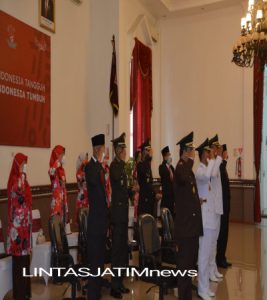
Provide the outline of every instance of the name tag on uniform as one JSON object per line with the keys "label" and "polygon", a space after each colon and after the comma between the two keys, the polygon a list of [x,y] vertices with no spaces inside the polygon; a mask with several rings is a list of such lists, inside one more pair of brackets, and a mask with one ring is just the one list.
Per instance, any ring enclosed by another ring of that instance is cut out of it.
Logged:
{"label": "name tag on uniform", "polygon": [[196,191],[194,185],[192,188],[193,193],[194,195]]}

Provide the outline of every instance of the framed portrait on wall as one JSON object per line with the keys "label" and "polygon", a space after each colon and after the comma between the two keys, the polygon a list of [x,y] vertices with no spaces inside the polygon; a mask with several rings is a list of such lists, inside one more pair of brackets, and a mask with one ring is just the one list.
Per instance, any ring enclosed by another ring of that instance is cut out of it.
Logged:
{"label": "framed portrait on wall", "polygon": [[39,18],[40,26],[43,27],[52,32],[55,32],[55,0],[39,0]]}

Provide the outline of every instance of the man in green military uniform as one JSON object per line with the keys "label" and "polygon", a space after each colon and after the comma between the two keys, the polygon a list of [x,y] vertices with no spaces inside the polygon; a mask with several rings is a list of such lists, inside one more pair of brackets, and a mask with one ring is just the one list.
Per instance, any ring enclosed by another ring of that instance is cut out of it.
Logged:
{"label": "man in green military uniform", "polygon": [[[192,169],[194,163],[195,153],[195,148],[193,142],[193,131],[190,134],[186,136],[177,143],[180,147],[180,159],[176,167],[174,175],[174,188],[176,212],[174,232],[177,252],[177,268],[182,271],[195,269],[198,257],[199,241],[199,237],[203,235],[203,228],[202,221],[201,206],[197,188],[195,176]],[[178,278],[178,286],[179,300],[192,300],[192,278],[186,275],[184,277],[180,276]]]}
{"label": "man in green military uniform", "polygon": [[137,168],[137,173],[138,183],[140,187],[139,201],[138,210],[138,215],[147,214],[148,214],[154,215],[154,197],[153,188],[152,183],[153,185],[153,179],[151,167],[152,155],[152,151],[150,139],[147,139],[141,146],[142,156],[142,160],[138,163]]}
{"label": "man in green military uniform", "polygon": [[[125,138],[125,132],[121,136],[111,141],[113,144],[115,153],[115,157],[110,166],[110,178],[112,190],[111,211],[112,239],[111,268],[127,267],[128,263],[128,197],[127,176],[125,170],[126,149]],[[129,293],[129,289],[125,288],[123,284],[123,276],[112,277],[110,295],[117,299],[122,299],[122,293]],[[113,270],[114,274],[117,274],[116,269]]]}

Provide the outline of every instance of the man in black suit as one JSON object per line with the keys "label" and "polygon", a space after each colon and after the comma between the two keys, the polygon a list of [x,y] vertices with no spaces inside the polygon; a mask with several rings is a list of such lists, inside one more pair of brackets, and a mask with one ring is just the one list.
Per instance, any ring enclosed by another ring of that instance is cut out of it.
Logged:
{"label": "man in black suit", "polygon": [[230,190],[230,184],[227,169],[227,163],[228,157],[227,146],[225,143],[223,146],[223,152],[222,157],[223,159],[220,168],[221,181],[222,185],[223,207],[223,213],[221,217],[220,231],[217,243],[217,254],[216,258],[217,264],[219,267],[226,268],[230,267],[232,264],[227,261],[226,257],[226,253],[228,238],[229,225],[230,203],[230,197],[231,199]]}
{"label": "man in black suit", "polygon": [[[86,181],[88,190],[89,205],[88,224],[88,262],[91,274],[98,274],[99,270],[103,273],[104,267],[107,231],[108,225],[108,209],[107,198],[105,190],[105,171],[102,165],[103,160],[105,156],[105,137],[102,133],[92,138],[93,154],[92,158],[88,163],[85,168]],[[87,299],[94,300],[99,300],[101,296],[101,286],[103,282],[102,278],[99,276],[97,277],[89,277]]]}
{"label": "man in black suit", "polygon": [[147,213],[153,215],[154,215],[154,196],[153,189],[152,185],[153,181],[151,166],[152,156],[152,151],[150,139],[147,139],[141,146],[142,156],[142,160],[138,163],[137,168],[137,174],[138,182],[140,189],[139,195],[138,214],[139,215]]}
{"label": "man in black suit", "polygon": [[[195,148],[193,142],[193,131],[191,133],[179,141],[176,145],[180,145],[180,159],[176,167],[174,175],[174,187],[176,214],[175,220],[174,235],[176,244],[177,256],[177,268],[182,271],[189,270],[194,270],[197,262],[199,243],[199,237],[203,235],[203,228],[201,210],[201,206],[197,188],[196,181],[192,168],[194,163],[195,153]],[[187,275],[183,277],[179,275],[178,280],[178,286],[179,300],[192,300],[192,278]]]}
{"label": "man in black suit", "polygon": [[[129,210],[128,202],[129,198],[127,181],[127,177],[125,169],[126,150],[125,137],[125,132],[119,137],[111,141],[114,147],[115,157],[110,166],[110,177],[112,190],[111,211],[112,239],[111,268],[127,267],[128,263],[128,208]],[[111,290],[110,295],[117,299],[122,299],[122,293],[128,293],[131,291],[123,285],[123,276],[114,276],[111,281]],[[112,271],[116,274],[116,268]]]}
{"label": "man in black suit", "polygon": [[54,22],[54,5],[53,0],[42,0],[41,11],[41,13],[42,17],[43,17],[51,21],[52,22]]}
{"label": "man in black suit", "polygon": [[161,165],[159,167],[159,172],[161,180],[162,188],[162,194],[161,207],[164,207],[169,209],[173,217],[174,217],[174,194],[173,185],[174,169],[172,165],[172,160],[170,151],[168,146],[164,147],[161,152],[163,157],[163,161]]}

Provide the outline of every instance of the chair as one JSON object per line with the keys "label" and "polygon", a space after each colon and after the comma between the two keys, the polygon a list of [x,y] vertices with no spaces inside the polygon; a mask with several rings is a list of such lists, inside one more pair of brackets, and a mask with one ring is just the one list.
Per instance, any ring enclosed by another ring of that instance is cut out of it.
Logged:
{"label": "chair", "polygon": [[[78,220],[79,224],[79,249],[81,257],[82,262],[87,265],[87,221],[89,210],[88,208],[81,208],[79,211],[79,216]],[[105,264],[107,264],[111,262],[111,249],[112,245],[111,240],[111,233],[109,228],[107,239],[106,243]]]}
{"label": "chair", "polygon": [[174,224],[172,216],[169,209],[167,208],[161,208],[161,212],[162,230],[162,242],[161,244],[163,249],[162,252],[162,261],[169,264],[176,264],[175,246],[174,239]]}
{"label": "chair", "polygon": [[139,247],[138,246],[137,235],[135,231],[136,229],[136,224],[134,214],[134,206],[129,206],[129,212],[128,231],[128,238],[129,256],[130,261],[132,258],[132,252],[134,251],[138,251]]}
{"label": "chair", "polygon": [[[88,265],[87,255],[88,251],[87,232],[87,225],[88,225],[87,221],[89,210],[88,208],[83,208],[79,210],[79,215],[78,219],[79,225],[79,252],[81,257],[81,261],[83,265]],[[109,234],[107,237],[106,243],[105,264],[110,263],[111,261],[111,245],[110,232],[109,230]],[[107,287],[105,288],[110,288],[110,282],[106,279],[102,278],[102,286]],[[87,288],[86,284],[82,289],[83,293],[84,293]]]}
{"label": "chair", "polygon": [[0,254],[4,254],[5,253],[4,240],[2,228],[2,223],[0,219]]}
{"label": "chair", "polygon": [[0,284],[0,299],[3,299],[7,292],[12,289],[12,257],[6,254],[5,252],[3,236],[2,231],[2,224],[0,219],[0,279],[1,277]]}
{"label": "chair", "polygon": [[[172,215],[169,209],[167,208],[162,208],[161,211],[162,231],[162,261],[169,264],[177,264],[175,252],[174,231],[174,223]],[[197,291],[197,287],[193,284],[192,285],[192,289],[196,291]]]}
{"label": "chair", "polygon": [[81,259],[81,263],[84,265],[87,265],[87,220],[89,209],[87,208],[81,208],[80,210],[79,208],[78,221],[79,228],[78,245],[78,251]]}
{"label": "chair", "polygon": [[[64,226],[60,219],[60,215],[53,215],[49,220],[49,231],[51,242],[51,263],[52,267],[61,268],[72,268],[77,271],[80,266],[81,265],[74,265],[73,258],[69,252],[68,242]],[[85,300],[85,297],[76,297],[76,286],[79,285],[79,278],[71,274],[66,276],[59,276],[56,270],[53,274],[53,279],[55,283],[64,282],[69,282],[71,285],[71,298],[63,298],[66,299],[72,299]],[[64,293],[65,295],[66,289]]]}
{"label": "chair", "polygon": [[[89,211],[89,209],[87,208],[81,208],[80,210],[79,208],[78,221],[79,228],[78,243],[78,254],[80,258],[80,263],[83,265],[87,266],[88,263],[87,258],[87,233],[87,219]],[[82,293],[85,295],[86,294],[87,286],[86,284],[82,289]]]}
{"label": "chair", "polygon": [[[175,268],[168,267],[166,266],[162,266],[161,251],[162,251],[161,247],[160,238],[155,220],[150,214],[145,214],[140,216],[138,221],[139,229],[139,241],[140,239],[139,248],[139,267],[140,271],[145,269],[162,271],[160,270],[168,270],[175,271]],[[166,294],[169,288],[173,288],[177,286],[177,279],[174,277],[151,276],[153,277],[146,276],[142,276],[141,279],[147,282],[153,283],[159,287],[159,300],[164,300],[164,294]],[[147,292],[147,293],[151,290],[152,286]]]}

